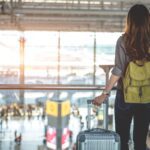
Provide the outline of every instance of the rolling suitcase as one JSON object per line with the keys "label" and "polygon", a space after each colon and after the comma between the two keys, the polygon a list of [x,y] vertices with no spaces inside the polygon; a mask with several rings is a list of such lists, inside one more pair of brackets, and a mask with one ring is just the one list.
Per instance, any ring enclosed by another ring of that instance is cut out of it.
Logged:
{"label": "rolling suitcase", "polygon": [[[97,128],[90,129],[90,120],[87,122],[89,122],[88,129],[84,131],[82,131],[78,134],[77,139],[76,145],[77,149],[78,150],[120,150],[120,138],[118,134],[116,132],[105,129]],[[88,105],[88,119],[90,119],[90,106],[92,102],[92,100],[89,100],[87,101]]]}

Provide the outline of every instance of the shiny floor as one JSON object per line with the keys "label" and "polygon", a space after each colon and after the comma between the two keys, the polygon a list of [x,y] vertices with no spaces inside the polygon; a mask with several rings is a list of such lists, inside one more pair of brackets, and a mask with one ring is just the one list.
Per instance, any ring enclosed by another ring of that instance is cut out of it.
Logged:
{"label": "shiny floor", "polygon": [[[0,128],[0,150],[43,150],[46,148],[40,148],[42,147],[46,147],[43,145],[44,133],[45,133],[44,131],[45,121],[41,119],[35,118],[27,119],[29,118],[23,118],[21,119],[15,118],[11,119],[6,120],[8,121],[1,121]],[[22,138],[20,144],[17,140],[17,142],[15,142],[15,137],[21,135]]]}
{"label": "shiny floor", "polygon": [[[46,146],[43,143],[43,141],[45,133],[45,128],[46,120],[42,120],[42,118],[38,118],[37,117],[33,118],[29,118],[31,119],[25,118],[21,118],[23,119],[18,118],[8,119],[7,121],[3,120],[0,121],[0,150],[47,150]],[[21,143],[15,141],[15,137],[20,135],[20,133],[22,138]],[[150,134],[147,139],[147,142],[150,148]],[[132,147],[131,150],[133,150]]]}

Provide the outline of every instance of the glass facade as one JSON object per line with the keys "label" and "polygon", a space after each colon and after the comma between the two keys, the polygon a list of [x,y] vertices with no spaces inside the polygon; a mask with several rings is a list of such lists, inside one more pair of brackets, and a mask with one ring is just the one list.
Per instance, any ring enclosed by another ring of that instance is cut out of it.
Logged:
{"label": "glass facade", "polygon": [[[57,90],[53,89],[49,90],[37,90],[36,88],[31,90],[11,89],[11,85],[39,85],[37,86],[53,85],[62,86],[60,85],[81,86],[87,87],[94,86],[104,86],[106,83],[106,76],[104,70],[98,66],[101,65],[112,65],[114,61],[115,45],[116,41],[120,34],[121,33],[103,33],[81,32],[37,32],[29,31],[22,33],[15,31],[0,31],[0,79],[1,77],[0,84],[5,85],[8,89],[0,89],[0,96],[1,131],[5,133],[1,139],[3,142],[1,146],[2,149],[6,148],[7,142],[13,142],[16,135],[21,133],[24,144],[28,145],[32,144],[32,150],[37,149],[38,144],[41,143],[45,136],[45,127],[47,123],[47,116],[45,110],[47,100],[61,101],[68,100],[71,102],[71,115],[77,111],[81,118],[81,125],[82,130],[87,129],[87,106],[86,101],[100,94],[102,92],[98,90],[80,90],[76,88],[72,90]],[[113,91],[109,101],[109,107],[108,111],[109,115],[109,128],[113,128],[114,121],[113,120],[113,107],[115,91]],[[99,126],[103,126],[103,106],[95,113],[96,108],[92,107],[92,115],[96,117]]]}

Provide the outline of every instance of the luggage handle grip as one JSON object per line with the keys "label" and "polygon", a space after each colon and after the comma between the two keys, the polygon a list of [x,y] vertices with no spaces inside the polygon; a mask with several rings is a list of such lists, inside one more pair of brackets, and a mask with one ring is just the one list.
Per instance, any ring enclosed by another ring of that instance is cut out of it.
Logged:
{"label": "luggage handle grip", "polygon": [[[93,99],[89,99],[88,101],[87,99],[87,104],[89,105],[94,103],[91,102],[95,101]],[[102,103],[105,104],[106,104],[107,100]],[[108,98],[107,97],[107,99],[108,99]]]}

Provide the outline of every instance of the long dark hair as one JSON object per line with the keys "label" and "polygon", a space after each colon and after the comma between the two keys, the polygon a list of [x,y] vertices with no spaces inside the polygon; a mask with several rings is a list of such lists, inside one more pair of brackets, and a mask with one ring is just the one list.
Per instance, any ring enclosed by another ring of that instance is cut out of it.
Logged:
{"label": "long dark hair", "polygon": [[146,56],[149,60],[150,58],[150,15],[149,11],[144,5],[140,4],[135,4],[137,5],[132,6],[129,11],[127,17],[126,27],[124,36],[125,40],[125,46],[127,53],[127,55],[129,55],[131,59],[136,60],[141,60],[145,58]]}

